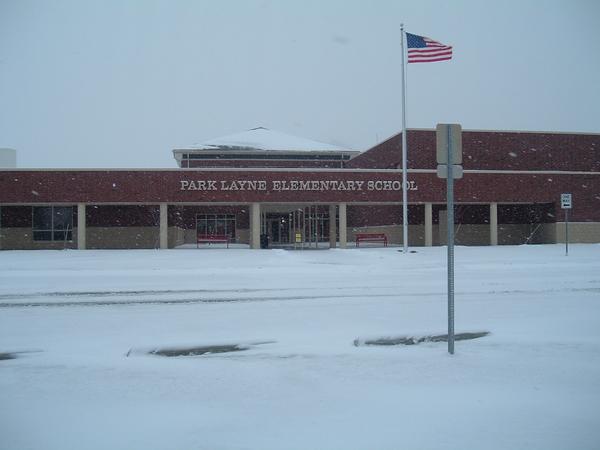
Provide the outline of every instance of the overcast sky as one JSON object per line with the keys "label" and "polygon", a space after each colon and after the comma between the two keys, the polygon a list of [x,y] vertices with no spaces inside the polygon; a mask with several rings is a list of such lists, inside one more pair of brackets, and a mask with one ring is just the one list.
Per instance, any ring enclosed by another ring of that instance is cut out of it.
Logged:
{"label": "overcast sky", "polygon": [[490,129],[600,132],[600,1],[477,1],[217,0],[96,0],[0,0],[0,146],[18,149],[18,167],[176,167],[170,150],[259,126],[362,151],[401,130],[401,72],[400,23],[404,22],[407,30],[454,46],[454,58],[448,62],[409,65],[408,69],[407,126],[433,128],[437,122],[461,123],[465,129]]}

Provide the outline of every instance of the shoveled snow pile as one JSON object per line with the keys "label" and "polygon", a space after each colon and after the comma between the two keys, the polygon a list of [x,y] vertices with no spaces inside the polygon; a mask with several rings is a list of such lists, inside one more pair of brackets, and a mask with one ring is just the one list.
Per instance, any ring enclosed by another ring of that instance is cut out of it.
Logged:
{"label": "shoveled snow pile", "polygon": [[320,251],[205,249],[114,251],[0,251],[0,354],[11,356],[0,360],[0,449],[144,449],[544,449],[600,449],[600,245],[572,245],[567,258],[561,245],[538,246],[456,247],[456,332],[490,331],[486,337],[456,342],[456,355],[448,356],[444,340],[421,340],[418,345],[353,345],[356,338],[443,336],[446,332],[446,248],[419,248],[417,253],[403,255],[395,247]]}

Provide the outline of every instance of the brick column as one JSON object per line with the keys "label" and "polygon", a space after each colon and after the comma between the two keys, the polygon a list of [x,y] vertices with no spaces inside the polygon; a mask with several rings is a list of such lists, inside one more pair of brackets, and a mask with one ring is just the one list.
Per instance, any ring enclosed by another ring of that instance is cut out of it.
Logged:
{"label": "brick column", "polygon": [[159,235],[160,249],[168,249],[168,203],[160,203],[160,216]]}
{"label": "brick column", "polygon": [[336,205],[329,205],[329,238],[330,248],[336,248],[337,243],[337,239],[336,232],[337,234],[336,219]]}
{"label": "brick column", "polygon": [[77,245],[79,250],[86,250],[86,204],[82,203],[77,203]]}
{"label": "brick column", "polygon": [[432,218],[432,203],[425,203],[425,246],[429,247],[432,246],[432,223],[433,225]]}
{"label": "brick column", "polygon": [[252,203],[250,206],[250,249],[260,249],[260,234],[261,232],[260,227],[261,223],[260,216],[260,203]]}
{"label": "brick column", "polygon": [[347,217],[346,213],[347,207],[346,203],[340,203],[339,206],[339,244],[340,248],[347,248]]}
{"label": "brick column", "polygon": [[490,245],[494,246],[498,244],[498,222],[497,207],[497,203],[491,203],[490,206]]}

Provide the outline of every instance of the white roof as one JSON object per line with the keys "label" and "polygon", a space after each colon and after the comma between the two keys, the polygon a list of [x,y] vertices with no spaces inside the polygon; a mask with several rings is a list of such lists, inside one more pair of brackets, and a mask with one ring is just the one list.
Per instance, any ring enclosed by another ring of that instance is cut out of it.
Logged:
{"label": "white roof", "polygon": [[186,150],[252,150],[275,151],[350,151],[351,150],[320,142],[298,137],[275,131],[262,127],[258,127],[243,132],[219,138],[209,140],[186,148]]}

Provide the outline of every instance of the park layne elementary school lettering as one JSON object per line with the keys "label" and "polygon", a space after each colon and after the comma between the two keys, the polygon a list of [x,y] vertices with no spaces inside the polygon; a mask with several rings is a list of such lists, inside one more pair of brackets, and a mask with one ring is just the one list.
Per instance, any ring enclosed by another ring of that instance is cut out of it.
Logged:
{"label": "park layne elementary school lettering", "polygon": [[[402,187],[401,181],[383,180],[356,181],[354,180],[345,181],[333,180],[275,180],[268,182],[265,180],[234,180],[230,181],[208,180],[180,180],[180,190],[187,191],[303,191],[400,191]],[[407,181],[407,189],[415,191],[419,188],[414,181]]]}

